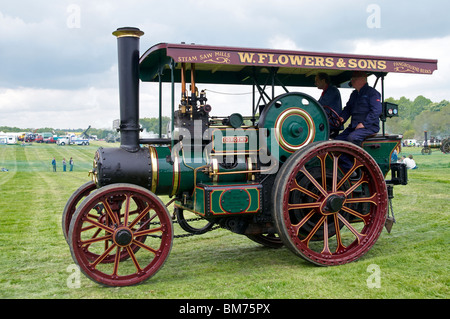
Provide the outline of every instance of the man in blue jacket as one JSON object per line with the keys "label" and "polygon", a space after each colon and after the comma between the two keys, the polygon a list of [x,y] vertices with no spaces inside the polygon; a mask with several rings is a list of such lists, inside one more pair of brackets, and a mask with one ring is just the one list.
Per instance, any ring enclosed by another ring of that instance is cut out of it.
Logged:
{"label": "man in blue jacket", "polygon": [[[330,78],[328,74],[321,72],[316,75],[315,80],[315,84],[318,89],[323,89],[321,96],[318,101],[321,105],[330,107],[332,109],[339,115],[342,111],[341,95],[338,88],[331,84]],[[336,126],[334,120],[329,121],[330,127],[330,138],[335,138],[343,128],[341,125]],[[333,114],[328,114],[333,111],[329,111],[326,107],[325,110],[330,119],[333,119]]]}
{"label": "man in blue jacket", "polygon": [[[342,112],[340,118],[342,124],[346,122],[351,116],[351,123],[344,131],[335,138],[335,140],[346,140],[360,146],[366,137],[377,133],[380,129],[379,122],[379,118],[382,111],[381,98],[380,93],[368,85],[367,80],[367,72],[353,72],[351,80],[351,85],[355,89],[350,96],[349,100]],[[352,168],[353,162],[345,153],[340,159],[340,165],[344,172],[348,171]],[[351,178],[356,178],[358,174],[353,171]]]}
{"label": "man in blue jacket", "polygon": [[380,93],[368,85],[367,80],[367,74],[364,72],[353,72],[351,80],[352,87],[355,88],[341,114],[340,119],[343,125],[351,116],[351,123],[343,132],[336,137],[336,140],[346,140],[358,145],[360,145],[365,138],[378,132],[380,128],[379,123],[380,119],[379,118],[382,111],[381,98]]}

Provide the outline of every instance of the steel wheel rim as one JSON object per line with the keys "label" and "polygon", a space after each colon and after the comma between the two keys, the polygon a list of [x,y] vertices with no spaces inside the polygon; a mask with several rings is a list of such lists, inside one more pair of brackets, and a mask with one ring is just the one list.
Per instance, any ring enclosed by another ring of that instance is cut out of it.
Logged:
{"label": "steel wheel rim", "polygon": [[[319,265],[335,265],[347,263],[358,259],[370,249],[379,237],[386,219],[387,193],[383,175],[375,161],[361,148],[353,144],[345,142],[324,142],[315,144],[307,148],[291,161],[290,172],[285,171],[286,181],[280,184],[282,190],[278,192],[278,208],[281,212],[278,216],[281,237],[287,246],[297,254],[309,261]],[[349,172],[344,175],[338,168],[339,159],[343,153],[354,157],[353,165]],[[299,192],[312,199],[308,202],[292,202],[292,192]],[[322,178],[313,177],[310,173],[314,163],[319,163]],[[314,188],[304,188],[296,182],[302,176],[310,181]],[[350,181],[349,177],[355,170],[361,170],[361,177],[355,181]],[[331,169],[331,186],[328,176]],[[331,203],[335,202],[335,208],[329,207]],[[294,215],[303,212],[299,217]],[[309,229],[304,226],[309,224]]]}
{"label": "steel wheel rim", "polygon": [[67,242],[68,240],[68,235],[69,231],[70,223],[75,212],[78,204],[85,198],[93,191],[97,188],[95,183],[93,181],[89,181],[78,188],[71,196],[67,202],[63,211],[62,220],[62,227],[64,236]]}
{"label": "steel wheel rim", "polygon": [[[164,264],[171,250],[173,235],[172,221],[165,206],[157,196],[144,188],[128,184],[115,184],[107,186],[88,196],[78,208],[71,222],[69,235],[71,252],[74,260],[79,266],[81,271],[89,278],[99,283],[110,286],[126,286],[138,284],[153,276]],[[92,210],[100,201],[104,205],[108,216],[114,223],[100,223],[93,217]],[[125,204],[120,207],[110,207],[106,199],[112,196],[125,196]],[[134,197],[145,203],[145,208],[137,207],[140,211],[134,216],[130,215],[132,201]],[[104,236],[98,236],[99,229],[103,232]]]}

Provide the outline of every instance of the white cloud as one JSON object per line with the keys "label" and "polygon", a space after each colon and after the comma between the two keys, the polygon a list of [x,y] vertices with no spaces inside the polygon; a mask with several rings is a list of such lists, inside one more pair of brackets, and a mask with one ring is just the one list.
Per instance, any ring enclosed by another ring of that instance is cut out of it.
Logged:
{"label": "white cloud", "polygon": [[119,117],[118,100],[118,94],[116,89],[100,89],[92,87],[87,89],[73,90],[62,90],[31,88],[5,89],[0,90],[1,111],[0,122],[0,126],[14,126],[26,128],[50,127],[57,128],[84,128],[89,125],[100,128],[111,128],[113,120]]}
{"label": "white cloud", "polygon": [[438,69],[431,75],[403,74],[387,74],[385,82],[385,96],[399,98],[402,96],[413,99],[419,95],[422,95],[436,102],[446,99],[450,99],[448,87],[448,77],[450,73],[450,61],[448,58],[448,52],[450,52],[450,36],[445,37],[425,39],[412,39],[375,41],[366,39],[355,41],[354,44],[355,48],[353,53],[358,54],[366,54],[413,58],[438,59]]}

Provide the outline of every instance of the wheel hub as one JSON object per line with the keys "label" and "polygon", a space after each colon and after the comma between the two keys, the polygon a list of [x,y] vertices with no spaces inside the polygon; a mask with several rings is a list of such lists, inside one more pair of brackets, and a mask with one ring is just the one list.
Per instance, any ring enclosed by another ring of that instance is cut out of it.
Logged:
{"label": "wheel hub", "polygon": [[342,208],[345,202],[346,198],[344,194],[345,193],[333,193],[327,196],[323,201],[321,207],[321,212],[323,215],[327,215],[334,214],[340,211]]}
{"label": "wheel hub", "polygon": [[114,242],[118,245],[122,247],[124,247],[130,245],[133,239],[133,237],[132,233],[129,229],[125,228],[118,228],[114,234]]}
{"label": "wheel hub", "polygon": [[326,207],[327,210],[331,212],[335,212],[339,211],[342,207],[346,197],[333,194],[334,195],[329,196],[327,200]]}

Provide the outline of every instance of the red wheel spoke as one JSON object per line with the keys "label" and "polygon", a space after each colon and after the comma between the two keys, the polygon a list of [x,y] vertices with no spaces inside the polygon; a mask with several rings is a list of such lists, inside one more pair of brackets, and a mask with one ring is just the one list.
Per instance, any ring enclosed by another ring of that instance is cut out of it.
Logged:
{"label": "red wheel spoke", "polygon": [[[113,233],[114,231],[113,229],[97,221],[92,220],[90,219],[86,219],[86,223],[87,222],[93,225],[106,231],[110,233]],[[82,229],[82,231],[89,230],[87,229],[92,229],[92,227],[86,227]]]}
{"label": "red wheel spoke", "polygon": [[103,254],[98,257],[94,262],[89,265],[94,268],[106,258],[109,254],[116,246],[116,244],[113,244],[107,249],[103,252]]}
{"label": "red wheel spoke", "polygon": [[367,235],[359,233],[344,217],[340,214],[337,214],[340,221],[344,223],[344,224],[356,237],[358,241],[358,245],[361,241],[361,240]]}
{"label": "red wheel spoke", "polygon": [[309,242],[310,240],[315,234],[320,227],[324,222],[326,220],[326,216],[322,216],[322,218],[318,221],[314,227],[310,232],[307,237],[303,240],[302,241],[306,243],[307,246],[309,246]]}
{"label": "red wheel spoke", "polygon": [[118,220],[118,216],[113,212],[107,200],[102,201],[102,202],[104,206],[108,216],[110,217],[113,222],[114,223],[118,225],[120,224],[120,221]]}
{"label": "red wheel spoke", "polygon": [[375,200],[376,196],[377,198],[377,193],[375,193],[370,197],[360,197],[350,198],[346,199],[346,203],[362,203],[369,202],[375,204],[373,205],[378,205],[378,204]]}
{"label": "red wheel spoke", "polygon": [[312,210],[297,224],[292,226],[295,231],[296,236],[298,236],[299,229],[314,215],[315,211],[313,210]]}
{"label": "red wheel spoke", "polygon": [[[131,228],[133,228],[146,214],[150,211],[151,207],[149,205],[144,209],[143,209],[141,213],[134,219],[128,227]],[[155,214],[152,219],[156,216]]]}
{"label": "red wheel spoke", "polygon": [[329,248],[329,242],[328,231],[328,227],[327,216],[325,216],[323,233],[323,237],[324,245],[323,249],[321,253],[323,254],[332,255],[332,254]]}
{"label": "red wheel spoke", "polygon": [[288,210],[297,209],[314,208],[318,208],[321,206],[321,202],[313,202],[315,203],[310,203],[292,204],[288,204]]}
{"label": "red wheel spoke", "polygon": [[147,219],[142,225],[141,224],[137,231],[140,231],[142,229],[148,228],[147,227],[152,220],[158,215],[154,214],[151,218]]}
{"label": "red wheel spoke", "polygon": [[157,228],[151,229],[139,231],[135,232],[134,235],[135,237],[139,237],[145,235],[146,235],[157,232],[161,232],[163,231],[163,227],[159,227]]}
{"label": "red wheel spoke", "polygon": [[336,236],[337,246],[335,252],[338,253],[344,251],[345,247],[342,242],[341,231],[339,225],[339,220],[337,214],[334,214],[333,219],[334,217],[334,224],[336,231]]}
{"label": "red wheel spoke", "polygon": [[117,250],[115,256],[114,262],[114,266],[112,275],[114,276],[118,276],[118,271],[120,260],[120,255],[121,247],[119,246],[117,246]]}
{"label": "red wheel spoke", "polygon": [[333,169],[332,192],[336,192],[338,188],[337,187],[338,168],[338,161],[341,154],[337,155],[333,152],[332,154],[333,160]]}
{"label": "red wheel spoke", "polygon": [[361,164],[355,157],[353,164],[352,168],[351,168],[341,180],[337,186],[336,189],[339,189],[348,179],[354,171],[358,168],[363,166],[362,162]]}
{"label": "red wheel spoke", "polygon": [[106,235],[108,236],[96,237],[98,238],[94,237],[92,238],[87,240],[81,241],[81,246],[88,246],[92,244],[93,243],[104,241],[107,241],[112,238],[112,235]]}
{"label": "red wheel spoke", "polygon": [[158,251],[138,241],[134,240],[133,239],[133,244],[137,245],[138,246],[151,252],[156,255],[157,252]]}
{"label": "red wheel spoke", "polygon": [[132,249],[128,246],[126,248],[128,253],[130,256],[136,268],[137,272],[141,272],[142,270],[142,269],[139,264],[136,258],[135,254]]}
{"label": "red wheel spoke", "polygon": [[123,225],[127,226],[128,224],[129,217],[130,201],[131,197],[130,195],[126,195],[125,206],[124,220]]}
{"label": "red wheel spoke", "polygon": [[290,189],[290,191],[297,190],[317,200],[319,197],[319,196],[306,189],[302,187],[298,184],[297,180],[294,180],[295,185],[294,187]]}
{"label": "red wheel spoke", "polygon": [[304,165],[299,171],[303,173],[319,191],[323,196],[327,196],[328,195],[327,193],[317,181],[306,169]]}
{"label": "red wheel spoke", "polygon": [[328,155],[328,153],[324,153],[324,154],[317,155],[317,157],[320,161],[321,167],[322,185],[322,188],[325,190],[327,190],[326,176],[326,169],[325,162],[326,158]]}
{"label": "red wheel spoke", "polygon": [[349,189],[344,192],[346,196],[350,196],[351,193],[361,185],[364,183],[368,183],[369,182],[367,178],[363,172],[362,175],[360,179],[352,185]]}
{"label": "red wheel spoke", "polygon": [[367,225],[370,219],[370,214],[366,214],[366,215],[361,214],[350,208],[343,205],[342,210],[351,214],[363,220],[364,224]]}
{"label": "red wheel spoke", "polygon": [[83,227],[81,230],[81,232],[84,232],[95,228],[99,228],[95,225],[90,225],[86,227]]}

